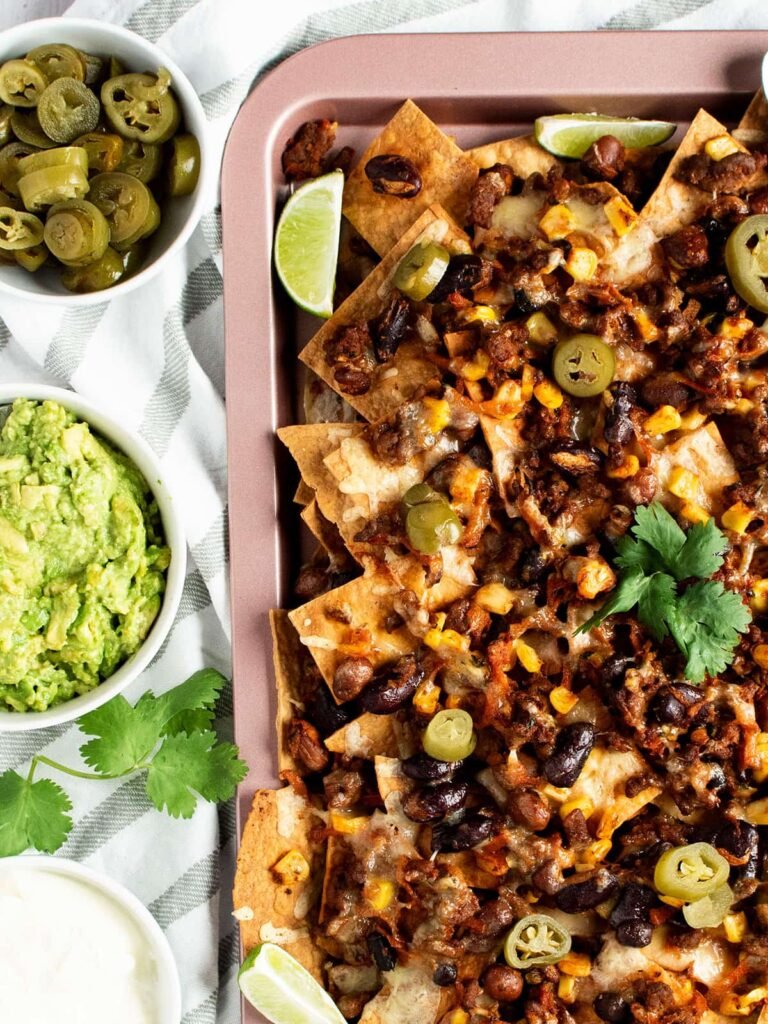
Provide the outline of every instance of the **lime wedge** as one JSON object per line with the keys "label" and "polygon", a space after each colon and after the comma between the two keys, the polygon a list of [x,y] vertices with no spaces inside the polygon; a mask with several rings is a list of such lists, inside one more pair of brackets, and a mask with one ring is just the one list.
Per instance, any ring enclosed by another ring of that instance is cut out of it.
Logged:
{"label": "lime wedge", "polygon": [[277,944],[267,942],[256,947],[248,956],[242,965],[238,974],[238,982],[242,993],[250,1004],[274,1024],[348,1024],[328,994],[299,962]]}
{"label": "lime wedge", "polygon": [[535,122],[534,129],[535,138],[544,149],[556,156],[577,159],[581,158],[593,142],[604,135],[612,135],[619,139],[626,148],[642,148],[663,143],[675,133],[676,125],[670,122],[611,117],[597,114],[560,114],[538,118]]}
{"label": "lime wedge", "polygon": [[328,318],[333,313],[333,296],[338,255],[344,174],[338,170],[306,182],[288,200],[279,219],[274,242],[274,257],[276,269],[282,283],[293,301],[303,309],[318,316]]}

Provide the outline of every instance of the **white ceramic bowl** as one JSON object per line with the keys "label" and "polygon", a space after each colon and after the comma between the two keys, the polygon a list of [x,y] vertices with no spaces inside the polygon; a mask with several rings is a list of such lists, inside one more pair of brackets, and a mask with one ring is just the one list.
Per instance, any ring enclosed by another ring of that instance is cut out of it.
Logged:
{"label": "white ceramic bowl", "polygon": [[183,589],[186,567],[186,540],[180,513],[166,485],[158,460],[148,445],[138,436],[124,427],[99,406],[73,392],[60,388],[30,383],[0,385],[0,406],[8,405],[19,396],[36,400],[54,400],[66,407],[129,457],[141,471],[156,498],[171,556],[166,588],[160,612],[142,646],[111,676],[89,692],[42,712],[0,712],[0,733],[35,730],[71,721],[101,705],[122,691],[141,674],[161,647],[174,621]]}
{"label": "white ceramic bowl", "polygon": [[[25,870],[58,874],[85,884],[113,901],[136,927],[145,943],[148,954],[154,962],[156,970],[156,997],[155,1008],[159,1024],[179,1024],[182,1005],[180,982],[176,962],[167,940],[160,927],[146,908],[132,892],[106,875],[73,861],[62,858],[35,854],[0,859],[0,880],[4,874],[20,867]],[[62,1007],[62,1013],[69,1019],[66,1008]]]}
{"label": "white ceramic bowl", "polygon": [[0,32],[0,62],[23,55],[36,46],[54,42],[66,43],[93,54],[119,57],[129,71],[156,71],[159,66],[167,67],[172,76],[173,88],[180,102],[185,129],[198,136],[201,152],[201,173],[197,186],[192,195],[169,200],[162,205],[163,218],[159,230],[150,238],[147,258],[141,270],[127,279],[104,291],[80,295],[67,292],[59,281],[57,270],[45,268],[33,274],[19,267],[0,265],[0,292],[55,305],[79,306],[101,302],[139,287],[159,271],[169,256],[183,246],[200,219],[215,170],[207,140],[207,121],[200,99],[184,73],[162,49],[123,27],[95,20],[63,17],[30,21]]}

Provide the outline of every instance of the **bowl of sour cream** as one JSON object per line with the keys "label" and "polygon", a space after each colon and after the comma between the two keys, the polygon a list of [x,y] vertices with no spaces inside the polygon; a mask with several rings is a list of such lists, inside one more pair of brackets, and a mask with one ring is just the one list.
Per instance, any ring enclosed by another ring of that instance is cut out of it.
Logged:
{"label": "bowl of sour cream", "polygon": [[179,1024],[181,1013],[181,992],[176,964],[166,938],[151,914],[131,892],[105,875],[66,859],[37,855],[0,859],[0,1021],[17,1024],[127,1024]]}

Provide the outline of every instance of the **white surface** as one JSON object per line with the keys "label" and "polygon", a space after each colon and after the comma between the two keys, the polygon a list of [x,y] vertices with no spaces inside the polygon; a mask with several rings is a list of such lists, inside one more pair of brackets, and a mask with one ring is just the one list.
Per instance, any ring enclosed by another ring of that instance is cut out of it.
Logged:
{"label": "white surface", "polygon": [[172,557],[167,577],[167,586],[160,612],[146,640],[136,653],[110,677],[94,690],[42,712],[20,714],[0,711],[0,732],[21,732],[45,728],[71,722],[125,690],[141,674],[158,652],[173,625],[184,586],[186,563],[186,542],[180,509],[165,481],[163,471],[151,448],[139,437],[126,428],[100,405],[64,389],[30,382],[0,384],[0,407],[10,404],[15,399],[21,397],[42,401],[53,400],[70,410],[127,455],[139,469],[155,495]]}

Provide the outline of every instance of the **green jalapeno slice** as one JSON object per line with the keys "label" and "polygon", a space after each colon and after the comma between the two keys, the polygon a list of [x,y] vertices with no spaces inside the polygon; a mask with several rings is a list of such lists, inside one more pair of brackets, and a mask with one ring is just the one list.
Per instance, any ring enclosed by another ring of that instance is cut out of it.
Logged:
{"label": "green jalapeno slice", "polygon": [[558,921],[544,914],[531,914],[519,920],[506,938],[504,945],[504,956],[508,965],[518,969],[523,969],[557,963],[570,951],[572,942],[570,934]]}
{"label": "green jalapeno slice", "polygon": [[768,220],[768,215],[760,214],[748,217],[734,228],[727,240],[725,248],[725,261],[729,276],[736,291],[742,299],[754,308],[762,312],[768,312]]}
{"label": "green jalapeno slice", "polygon": [[49,212],[46,220],[44,236],[46,244],[53,255],[61,262],[68,266],[79,267],[94,263],[103,256],[109,243],[109,225],[100,210],[92,203],[86,200],[76,199],[56,204]]}
{"label": "green jalapeno slice", "polygon": [[735,900],[735,895],[727,883],[722,885],[709,895],[683,906],[683,917],[691,928],[707,928],[719,926],[730,911],[731,907]]}
{"label": "green jalapeno slice", "polygon": [[167,70],[161,67],[156,75],[130,73],[106,80],[101,89],[101,99],[105,115],[115,131],[129,139],[135,139],[150,143],[163,143],[173,136],[180,122],[180,112],[178,104],[170,88],[171,78]]}
{"label": "green jalapeno slice", "polygon": [[199,179],[201,162],[200,147],[197,138],[191,134],[175,135],[170,144],[172,148],[168,164],[168,192],[171,197],[187,196],[193,192]]}
{"label": "green jalapeno slice", "polygon": [[109,223],[112,247],[119,251],[130,247],[140,239],[146,237],[156,229],[160,220],[159,208],[147,186],[132,176],[119,171],[96,175],[91,181],[89,197],[101,211]]}
{"label": "green jalapeno slice", "polygon": [[415,301],[422,301],[427,298],[444,276],[450,261],[450,254],[442,245],[428,240],[422,240],[412,247],[399,263],[395,273],[393,283],[402,293]]}
{"label": "green jalapeno slice", "polygon": [[58,147],[42,152],[37,152],[21,158],[18,162],[18,166],[21,177],[34,172],[60,166],[65,166],[81,171],[84,175],[88,169],[87,153],[80,147],[70,146],[72,147]]}
{"label": "green jalapeno slice", "polygon": [[0,68],[0,99],[5,103],[17,107],[29,108],[37,106],[43,94],[49,83],[43,72],[31,61],[20,59],[15,59],[5,62]]}
{"label": "green jalapeno slice", "polygon": [[0,207],[0,249],[12,251],[27,249],[40,244],[43,240],[44,226],[41,220],[28,212],[14,210],[9,207]]}
{"label": "green jalapeno slice", "polygon": [[418,484],[408,489],[402,499],[406,531],[410,545],[414,550],[429,555],[438,553],[442,548],[456,543],[463,533],[461,523],[445,496],[435,491],[426,484]]}
{"label": "green jalapeno slice", "polygon": [[162,169],[162,150],[160,146],[138,140],[129,140],[124,143],[123,157],[117,170],[133,176],[146,184],[155,179]]}
{"label": "green jalapeno slice", "polygon": [[102,173],[116,170],[124,159],[125,147],[123,139],[117,134],[95,131],[82,135],[73,141],[73,145],[81,148],[86,152],[88,168],[91,172]]}
{"label": "green jalapeno slice", "polygon": [[94,130],[98,124],[100,113],[99,101],[95,94],[82,82],[70,77],[64,77],[56,80],[47,87],[42,95],[38,104],[38,114],[41,126],[47,135],[57,143],[68,143],[83,134]]}
{"label": "green jalapeno slice", "polygon": [[730,869],[727,860],[712,846],[704,841],[684,846],[673,848],[662,854],[656,865],[654,873],[654,883],[658,891],[666,895],[689,902],[698,900],[711,894],[727,881]]}
{"label": "green jalapeno slice", "polygon": [[412,486],[406,491],[401,500],[405,509],[409,509],[417,505],[430,501],[435,501],[444,500],[443,496],[441,495],[426,483],[420,483]]}
{"label": "green jalapeno slice", "polygon": [[36,47],[27,54],[26,59],[36,65],[45,76],[49,83],[60,78],[66,77],[73,78],[79,81],[84,81],[86,68],[83,58],[80,52],[68,44],[61,44],[53,43]]}
{"label": "green jalapeno slice", "polygon": [[474,750],[477,740],[472,717],[467,711],[460,709],[445,709],[436,713],[429,723],[422,737],[422,745],[425,752],[434,759],[444,761],[461,761],[468,757]]}
{"label": "green jalapeno slice", "polygon": [[22,200],[26,209],[35,212],[53,204],[84,197],[88,191],[88,179],[79,167],[67,165],[58,165],[31,172],[19,179],[19,188]]}
{"label": "green jalapeno slice", "polygon": [[11,125],[13,133],[18,140],[41,149],[48,149],[57,145],[45,133],[40,125],[37,110],[35,108],[25,111],[14,111],[11,120]]}
{"label": "green jalapeno slice", "polygon": [[16,112],[13,107],[4,104],[0,104],[0,146],[3,146],[10,142],[13,137],[12,121],[13,117]]}
{"label": "green jalapeno slice", "polygon": [[97,261],[82,267],[74,267],[64,270],[61,276],[62,285],[70,292],[81,294],[103,290],[115,285],[125,274],[122,256],[109,246]]}
{"label": "green jalapeno slice", "polygon": [[147,245],[142,241],[135,243],[129,248],[124,250],[120,253],[126,277],[130,276],[138,271],[144,263],[147,253]]}
{"label": "green jalapeno slice", "polygon": [[602,393],[609,385],[613,379],[615,368],[615,357],[613,349],[598,336],[587,334],[579,334],[558,343],[553,352],[553,374],[560,387],[569,394],[578,397],[591,397]]}
{"label": "green jalapeno slice", "polygon": [[84,81],[86,85],[92,86],[103,79],[107,66],[107,61],[103,58],[93,54],[79,51],[79,54],[85,68]]}
{"label": "green jalapeno slice", "polygon": [[18,180],[21,176],[20,163],[21,159],[39,151],[35,147],[19,142],[11,142],[0,150],[0,188],[14,195],[19,196]]}
{"label": "green jalapeno slice", "polygon": [[16,263],[28,272],[33,273],[40,269],[48,260],[50,254],[45,244],[41,244],[22,250],[17,250],[14,254]]}

